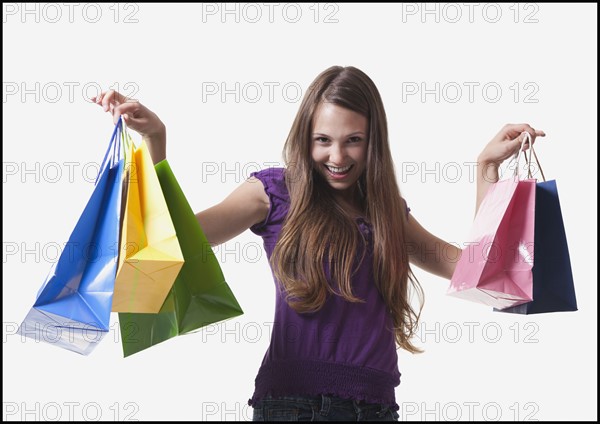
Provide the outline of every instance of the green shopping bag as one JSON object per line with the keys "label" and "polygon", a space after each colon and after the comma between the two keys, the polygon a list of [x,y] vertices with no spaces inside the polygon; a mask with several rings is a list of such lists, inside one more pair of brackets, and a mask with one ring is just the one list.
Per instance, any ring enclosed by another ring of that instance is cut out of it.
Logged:
{"label": "green shopping bag", "polygon": [[217,322],[244,314],[241,308],[226,282],[217,259],[210,246],[167,161],[163,160],[154,166],[177,234],[184,259],[184,263],[171,289],[158,313],[119,313],[121,336],[124,355],[126,357],[169,339]]}

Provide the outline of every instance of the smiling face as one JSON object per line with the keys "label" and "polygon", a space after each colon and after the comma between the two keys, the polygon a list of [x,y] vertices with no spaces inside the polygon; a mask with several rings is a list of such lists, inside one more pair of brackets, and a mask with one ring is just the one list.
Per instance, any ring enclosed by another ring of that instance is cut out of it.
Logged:
{"label": "smiling face", "polygon": [[368,132],[368,121],[365,116],[353,111],[331,103],[321,103],[315,112],[313,123],[312,146],[311,154],[317,170],[334,190],[335,195],[354,205],[355,193],[358,181],[366,167]]}

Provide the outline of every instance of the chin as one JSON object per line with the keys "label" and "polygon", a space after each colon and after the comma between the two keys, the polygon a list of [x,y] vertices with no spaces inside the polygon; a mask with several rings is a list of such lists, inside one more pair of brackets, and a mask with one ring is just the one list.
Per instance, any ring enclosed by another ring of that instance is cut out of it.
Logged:
{"label": "chin", "polygon": [[326,178],[326,181],[328,185],[333,191],[342,193],[343,192],[351,190],[357,183],[357,180],[353,179],[349,181],[333,181],[330,179]]}
{"label": "chin", "polygon": [[341,191],[349,189],[355,185],[357,181],[344,182],[340,182],[328,180],[328,184],[333,188]]}

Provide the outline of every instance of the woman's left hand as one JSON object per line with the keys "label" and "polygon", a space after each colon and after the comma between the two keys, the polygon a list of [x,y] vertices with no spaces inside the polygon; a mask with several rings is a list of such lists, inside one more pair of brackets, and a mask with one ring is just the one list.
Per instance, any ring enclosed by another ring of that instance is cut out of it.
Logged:
{"label": "woman's left hand", "polygon": [[[522,124],[506,124],[500,131],[485,147],[478,157],[478,162],[484,164],[494,164],[498,166],[505,160],[510,157],[519,152],[523,140],[526,136],[523,132],[530,133],[532,145],[535,141],[536,137],[545,137],[545,132],[541,130],[536,130],[528,124],[524,123]],[[527,150],[529,146],[526,142],[523,150]]]}

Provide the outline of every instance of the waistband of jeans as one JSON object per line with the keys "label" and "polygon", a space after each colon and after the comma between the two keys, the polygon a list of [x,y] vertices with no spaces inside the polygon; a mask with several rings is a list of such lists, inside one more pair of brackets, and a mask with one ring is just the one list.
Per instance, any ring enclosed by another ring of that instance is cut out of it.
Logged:
{"label": "waistband of jeans", "polygon": [[374,403],[370,403],[363,400],[357,400],[342,398],[338,396],[323,394],[324,395],[308,396],[299,396],[290,395],[273,397],[268,395],[259,401],[264,402],[282,402],[303,403],[322,408],[326,405],[330,407],[345,407],[354,408],[359,407],[362,409],[372,408],[377,409],[382,409],[393,408],[393,405]]}

